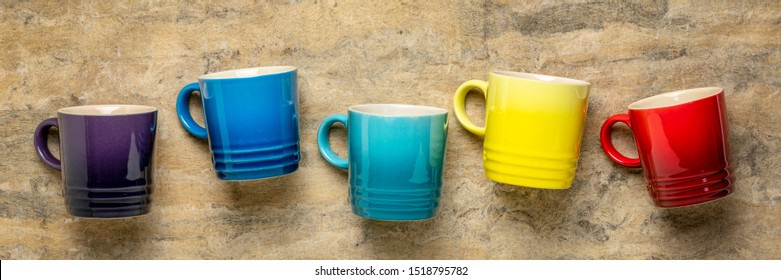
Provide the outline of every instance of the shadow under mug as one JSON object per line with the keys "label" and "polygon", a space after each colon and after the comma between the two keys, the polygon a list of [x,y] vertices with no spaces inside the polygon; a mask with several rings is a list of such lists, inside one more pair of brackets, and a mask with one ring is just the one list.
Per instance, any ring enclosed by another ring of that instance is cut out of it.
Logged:
{"label": "shadow under mug", "polygon": [[[157,109],[153,107],[136,105],[89,105],[64,108],[57,111],[57,117],[44,120],[38,126],[34,134],[34,143],[37,153],[46,164],[62,172],[63,184],[63,193],[69,214],[79,217],[104,218],[121,218],[147,214],[150,210],[153,181],[152,162],[156,131]],[[58,129],[61,159],[57,159],[48,148],[47,143],[48,130],[54,126]]]}
{"label": "shadow under mug", "polygon": [[[347,115],[337,114],[327,117],[320,126],[318,132],[318,147],[321,154],[328,162],[337,167],[348,170],[349,178],[349,197],[353,212],[359,216],[370,219],[392,221],[409,221],[433,218],[436,214],[440,201],[444,172],[448,117],[446,110],[433,107],[410,105],[386,104],[365,104],[350,107]],[[348,155],[346,159],[335,154],[328,143],[331,127],[336,123],[342,123],[347,129]]]}
{"label": "shadow under mug", "polygon": [[[610,159],[625,167],[642,167],[647,183],[647,189],[656,206],[666,208],[693,205],[715,200],[730,195],[733,191],[734,176],[731,166],[728,124],[726,114],[726,106],[723,89],[714,87],[683,90],[665,93],[637,101],[629,105],[629,113],[613,115],[605,121],[601,130],[601,145]],[[639,158],[628,158],[617,151],[611,141],[611,133],[613,125],[619,122],[626,124],[631,130],[634,136]]]}
{"label": "shadow under mug", "polygon": [[[218,178],[225,180],[248,180],[274,177],[288,174],[294,172],[298,169],[300,157],[300,142],[298,116],[297,71],[293,66],[269,66],[225,71],[200,76],[197,83],[192,83],[184,87],[180,92],[177,99],[177,111],[180,122],[188,132],[199,138],[208,139],[214,167]],[[204,114],[205,127],[200,126],[192,118],[189,107],[189,98],[195,91],[199,91]]]}
{"label": "shadow under mug", "polygon": [[[566,189],[570,187],[577,167],[582,136],[585,124],[590,83],[583,81],[553,76],[505,71],[494,71],[489,74],[488,81],[472,80],[463,83],[457,90],[454,96],[454,111],[457,119],[465,129],[476,135],[484,137],[482,158],[486,177],[497,182],[519,186],[552,189]],[[465,101],[467,93],[473,89],[481,90],[486,100],[486,122],[484,127],[478,127],[466,116]]]}

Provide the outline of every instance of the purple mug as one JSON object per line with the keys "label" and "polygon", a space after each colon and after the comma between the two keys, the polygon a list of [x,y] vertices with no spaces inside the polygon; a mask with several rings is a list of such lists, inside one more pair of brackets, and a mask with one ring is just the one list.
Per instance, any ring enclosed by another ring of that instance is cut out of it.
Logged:
{"label": "purple mug", "polygon": [[[69,214],[79,217],[106,218],[119,218],[143,215],[150,211],[150,195],[152,191],[152,159],[156,132],[157,108],[137,105],[89,105],[64,108],[57,111],[57,117],[44,120],[37,127],[34,136],[34,143],[37,153],[47,165],[62,172],[63,180],[63,193]],[[55,126],[59,131],[60,159],[56,158],[48,148],[47,143],[48,130]]]}

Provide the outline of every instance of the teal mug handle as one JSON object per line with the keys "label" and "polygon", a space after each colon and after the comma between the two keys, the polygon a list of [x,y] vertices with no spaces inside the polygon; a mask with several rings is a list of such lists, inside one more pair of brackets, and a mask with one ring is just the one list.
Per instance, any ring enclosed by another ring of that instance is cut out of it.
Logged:
{"label": "teal mug handle", "polygon": [[320,126],[318,130],[318,134],[317,138],[319,151],[323,158],[331,164],[339,168],[348,169],[348,160],[337,155],[333,151],[329,142],[329,137],[332,126],[337,122],[342,123],[347,129],[347,115],[343,114],[335,114],[326,118]]}

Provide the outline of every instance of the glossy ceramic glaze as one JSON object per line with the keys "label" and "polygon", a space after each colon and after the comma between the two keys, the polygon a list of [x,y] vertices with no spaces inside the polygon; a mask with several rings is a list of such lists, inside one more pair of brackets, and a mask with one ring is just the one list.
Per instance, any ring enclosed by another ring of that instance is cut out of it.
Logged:
{"label": "glossy ceramic glaze", "polygon": [[[71,215],[82,217],[107,218],[118,218],[142,215],[150,212],[153,181],[152,162],[156,131],[157,109],[152,107],[129,105],[95,105],[64,108],[58,111],[58,117],[45,120],[36,128],[34,143],[37,152],[44,162],[53,168],[61,170],[63,179],[63,192],[68,210]],[[52,127],[58,127],[61,159],[57,159],[49,150],[46,143],[48,131]]]}
{"label": "glossy ceramic glaze", "polygon": [[[321,155],[330,163],[340,168],[349,169],[350,200],[353,212],[362,217],[379,220],[403,221],[427,219],[435,216],[439,205],[443,180],[448,119],[446,110],[438,108],[422,106],[386,104],[367,104],[351,106],[347,115],[342,114],[332,115],[325,119],[318,130],[318,144]],[[348,154],[347,159],[339,157],[331,149],[328,140],[331,127],[338,122],[346,126],[348,137]]]}
{"label": "glossy ceramic glaze", "polygon": [[[180,91],[177,101],[177,111],[181,123],[191,134],[209,141],[214,166],[218,177],[224,180],[245,180],[267,178],[288,174],[297,170],[300,157],[300,147],[298,118],[297,69],[290,66],[274,66],[234,70],[210,74],[199,77],[199,82],[187,85]],[[204,112],[205,128],[197,124],[191,116],[188,105],[189,95],[199,90]]]}
{"label": "glossy ceramic glaze", "polygon": [[[601,131],[601,142],[606,153],[612,160],[626,167],[642,167],[647,181],[647,188],[655,204],[660,207],[674,207],[692,205],[709,201],[724,197],[732,193],[734,178],[730,164],[729,135],[724,94],[722,88],[698,88],[662,94],[633,103],[629,108],[629,114],[621,114],[615,115],[606,120]],[[610,136],[613,125],[619,121],[629,126],[633,133],[640,158],[629,158],[619,153],[612,144]]]}
{"label": "glossy ceramic glaze", "polygon": [[[580,144],[586,117],[588,95],[590,84],[583,81],[550,76],[502,71],[490,72],[488,81],[473,80],[463,83],[456,92],[454,99],[455,115],[464,128],[477,135],[484,136],[483,158],[486,177],[497,182],[520,186],[553,189],[565,189],[570,187],[578,163]],[[472,123],[466,115],[464,102],[467,93],[473,89],[480,90],[486,97],[486,127],[480,127]]]}

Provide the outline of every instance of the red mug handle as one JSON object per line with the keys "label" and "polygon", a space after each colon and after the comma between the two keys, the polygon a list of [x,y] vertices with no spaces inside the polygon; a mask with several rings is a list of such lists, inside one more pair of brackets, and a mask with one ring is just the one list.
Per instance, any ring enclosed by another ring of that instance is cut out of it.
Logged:
{"label": "red mug handle", "polygon": [[607,119],[604,123],[601,129],[600,139],[603,149],[610,159],[617,163],[626,167],[641,167],[641,162],[639,158],[630,158],[623,155],[614,147],[611,138],[611,134],[614,124],[618,122],[621,122],[632,128],[628,114],[616,114]]}

